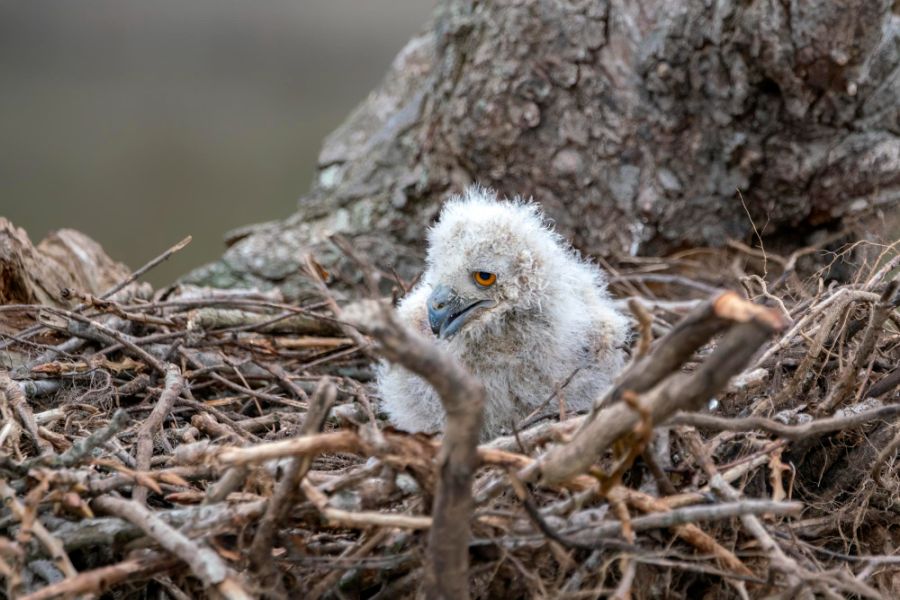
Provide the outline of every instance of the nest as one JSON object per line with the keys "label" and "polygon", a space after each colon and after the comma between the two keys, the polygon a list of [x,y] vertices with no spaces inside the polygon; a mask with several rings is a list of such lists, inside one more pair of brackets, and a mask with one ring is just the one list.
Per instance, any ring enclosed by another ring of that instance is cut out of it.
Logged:
{"label": "nest", "polygon": [[[100,297],[69,291],[69,308],[24,304],[1,307],[5,370],[0,372],[0,571],[6,581],[0,596],[31,600],[92,595],[111,598],[292,597],[394,598],[426,593],[451,597],[809,597],[896,597],[900,592],[896,454],[900,349],[896,253],[825,253],[809,247],[784,258],[736,244],[725,250],[695,250],[667,259],[630,259],[608,266],[613,292],[634,313],[637,331],[630,365],[590,415],[565,414],[565,381],[548,401],[547,410],[518,425],[510,435],[476,447],[480,385],[400,326],[376,300],[342,311],[311,262],[310,274],[322,295],[302,304],[285,303],[276,292],[204,290],[173,287],[152,294],[122,285]],[[382,421],[371,383],[375,359],[393,359],[428,377],[453,413],[445,437],[397,432]],[[354,280],[361,271],[370,285],[357,296],[375,294],[380,274],[357,259],[355,273],[331,273],[335,282]],[[839,282],[827,269],[802,273],[804,261],[824,257],[834,265],[858,260]]]}

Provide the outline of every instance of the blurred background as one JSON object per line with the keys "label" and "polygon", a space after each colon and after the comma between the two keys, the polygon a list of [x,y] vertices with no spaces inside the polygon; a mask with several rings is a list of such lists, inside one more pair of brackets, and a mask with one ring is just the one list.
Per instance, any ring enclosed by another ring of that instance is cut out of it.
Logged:
{"label": "blurred background", "polygon": [[193,244],[149,274],[150,282],[161,286],[223,252],[222,234],[233,227],[287,217],[310,184],[321,141],[380,80],[397,51],[426,24],[436,0],[259,0],[252,2],[217,0],[114,0],[44,1],[0,0],[0,214],[26,230],[35,244],[50,230],[65,227],[80,229],[101,243],[109,255],[135,269],[190,233]]}

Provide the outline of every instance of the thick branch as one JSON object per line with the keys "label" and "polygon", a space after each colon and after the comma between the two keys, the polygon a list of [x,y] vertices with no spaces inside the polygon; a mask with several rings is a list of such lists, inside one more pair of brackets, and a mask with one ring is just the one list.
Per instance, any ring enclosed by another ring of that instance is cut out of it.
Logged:
{"label": "thick branch", "polygon": [[[803,510],[803,504],[798,502],[778,502],[767,500],[738,499],[734,501],[708,505],[690,506],[663,512],[654,513],[631,519],[628,524],[635,531],[641,531],[660,528],[675,528],[688,524],[705,521],[712,521],[754,515],[772,514],[782,516],[797,515]],[[575,535],[576,539],[587,542],[592,539],[609,537],[621,534],[623,530],[623,522],[613,521],[584,528]]]}
{"label": "thick branch", "polygon": [[457,361],[397,321],[388,307],[383,307],[366,332],[376,339],[382,354],[390,360],[400,364],[427,381],[440,396],[447,418],[446,430],[438,457],[439,479],[433,507],[433,525],[429,533],[428,562],[426,568],[426,592],[429,597],[452,598],[468,598],[468,547],[472,507],[471,482],[478,462],[477,447],[481,431],[485,396],[483,386],[468,374]]}
{"label": "thick branch", "polygon": [[[649,410],[653,423],[660,423],[679,410],[697,410],[706,401],[725,386],[730,378],[744,368],[756,351],[782,325],[778,314],[739,299],[736,295],[722,295],[713,302],[707,321],[698,321],[696,327],[707,332],[715,329],[707,323],[725,318],[737,322],[720,342],[714,352],[692,374],[678,374],[659,384],[638,400]],[[639,421],[639,415],[625,403],[620,403],[598,413],[592,420],[588,421],[569,443],[555,447],[542,460],[540,470],[544,480],[551,483],[561,481],[587,469],[615,440],[633,430]],[[655,355],[670,356],[670,350],[663,351],[661,344],[647,359],[651,361]]]}
{"label": "thick branch", "polygon": [[735,292],[725,291],[698,306],[674,326],[670,332],[654,344],[652,352],[643,356],[631,364],[621,376],[615,386],[604,395],[604,399],[598,404],[598,409],[620,399],[623,392],[627,390],[640,394],[647,391],[677,369],[716,334],[725,329],[731,322],[722,316],[723,307],[740,300]]}

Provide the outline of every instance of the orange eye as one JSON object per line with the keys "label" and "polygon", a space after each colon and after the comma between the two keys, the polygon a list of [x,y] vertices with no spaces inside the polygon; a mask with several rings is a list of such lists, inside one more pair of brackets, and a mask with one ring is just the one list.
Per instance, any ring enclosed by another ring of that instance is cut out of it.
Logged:
{"label": "orange eye", "polygon": [[489,287],[493,285],[496,281],[497,277],[495,273],[481,271],[473,273],[473,278],[475,282],[479,285],[483,287]]}

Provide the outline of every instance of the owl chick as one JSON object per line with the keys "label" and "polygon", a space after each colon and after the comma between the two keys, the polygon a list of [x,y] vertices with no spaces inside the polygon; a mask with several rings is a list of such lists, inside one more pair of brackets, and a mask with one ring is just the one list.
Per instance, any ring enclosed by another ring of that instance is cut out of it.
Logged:
{"label": "owl chick", "polygon": [[[494,191],[475,186],[444,204],[438,222],[428,233],[427,268],[419,284],[401,301],[397,309],[399,318],[457,358],[484,385],[486,392],[483,440],[508,432],[513,425],[541,406],[564,382],[569,381],[562,392],[568,411],[585,411],[609,385],[622,366],[629,324],[625,316],[617,311],[607,293],[604,274],[594,265],[586,261],[550,228],[536,204],[519,200],[498,200]],[[439,397],[424,380],[397,365],[381,364],[378,370],[377,384],[383,408],[394,427],[411,432],[437,432],[444,428],[445,416]]]}

